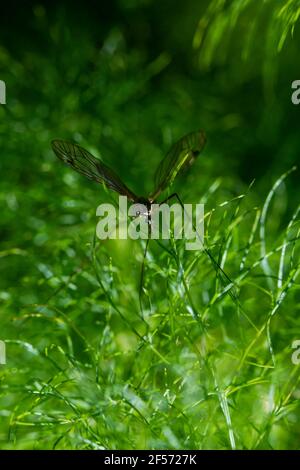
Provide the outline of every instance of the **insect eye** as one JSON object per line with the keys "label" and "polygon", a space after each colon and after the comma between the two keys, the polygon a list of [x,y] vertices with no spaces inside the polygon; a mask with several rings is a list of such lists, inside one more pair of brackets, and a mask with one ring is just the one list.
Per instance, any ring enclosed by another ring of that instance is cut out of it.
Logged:
{"label": "insect eye", "polygon": [[139,216],[140,215],[140,211],[136,211],[136,216]]}

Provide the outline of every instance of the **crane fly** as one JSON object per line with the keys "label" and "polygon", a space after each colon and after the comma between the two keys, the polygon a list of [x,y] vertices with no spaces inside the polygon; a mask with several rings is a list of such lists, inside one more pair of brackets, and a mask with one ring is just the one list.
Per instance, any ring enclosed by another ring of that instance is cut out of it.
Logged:
{"label": "crane fly", "polygon": [[206,139],[204,131],[197,131],[186,135],[174,144],[159,165],[155,173],[155,189],[147,198],[138,196],[134,193],[126,186],[115,172],[85,149],[76,144],[63,140],[52,140],[52,147],[58,158],[78,172],[88,178],[104,185],[108,188],[126,197],[135,204],[144,204],[147,208],[149,220],[151,216],[151,205],[155,203],[157,199],[160,195],[167,187],[171,186],[177,174],[192,164],[205,146]]}
{"label": "crane fly", "polygon": [[[58,139],[52,141],[52,147],[57,157],[76,171],[91,180],[93,180],[126,197],[135,204],[140,204],[147,208],[147,213],[141,213],[137,209],[136,216],[146,216],[150,225],[151,221],[151,207],[156,201],[163,191],[171,186],[176,176],[185,169],[192,165],[203,149],[206,142],[206,137],[204,131],[200,130],[185,135],[172,146],[158,166],[155,173],[155,189],[146,198],[138,196],[127,187],[127,186],[113,170],[86,150],[78,145],[67,141]],[[217,272],[221,272],[228,282],[232,282],[214,258],[207,248],[203,248],[205,252],[208,256]],[[163,204],[175,196],[184,210],[183,204],[177,193],[173,193],[159,204]],[[142,267],[141,282],[141,289],[144,267],[144,262],[146,255],[149,238],[147,240]]]}

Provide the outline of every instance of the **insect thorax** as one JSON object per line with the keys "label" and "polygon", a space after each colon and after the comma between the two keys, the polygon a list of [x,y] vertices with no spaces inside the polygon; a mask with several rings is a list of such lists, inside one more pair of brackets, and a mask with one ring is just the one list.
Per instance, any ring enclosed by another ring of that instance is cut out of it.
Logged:
{"label": "insect thorax", "polygon": [[136,217],[142,217],[149,218],[151,210],[151,203],[148,199],[141,197],[140,196],[134,204],[133,204],[132,208],[134,208],[135,216]]}

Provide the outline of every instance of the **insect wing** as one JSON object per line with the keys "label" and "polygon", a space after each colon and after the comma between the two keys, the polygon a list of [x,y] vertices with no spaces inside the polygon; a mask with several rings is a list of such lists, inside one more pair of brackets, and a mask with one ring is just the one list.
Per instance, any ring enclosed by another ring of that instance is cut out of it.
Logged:
{"label": "insect wing", "polygon": [[117,174],[102,162],[80,146],[63,140],[52,140],[52,146],[53,150],[59,159],[60,159],[65,163],[73,168],[74,170],[90,179],[100,183],[112,190],[122,195],[127,196],[130,200],[135,201],[136,197],[121,180]]}
{"label": "insect wing", "polygon": [[205,133],[202,131],[197,131],[186,135],[174,144],[159,165],[155,174],[155,182],[156,190],[149,196],[150,200],[155,200],[162,191],[172,184],[177,174],[185,168],[191,165],[205,146],[206,140]]}

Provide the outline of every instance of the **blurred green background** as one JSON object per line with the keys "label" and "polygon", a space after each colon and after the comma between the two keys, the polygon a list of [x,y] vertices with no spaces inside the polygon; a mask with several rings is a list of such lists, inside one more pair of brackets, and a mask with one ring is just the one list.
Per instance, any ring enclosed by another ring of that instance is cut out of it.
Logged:
{"label": "blurred green background", "polygon": [[[1,236],[0,339],[6,340],[7,364],[0,366],[0,448],[297,448],[299,444],[299,402],[298,367],[291,363],[292,341],[300,338],[298,265],[299,253],[298,238],[299,170],[291,172],[274,192],[269,192],[279,177],[299,162],[299,108],[291,103],[291,82],[300,78],[299,53],[299,0],[263,1],[187,0],[183,2],[144,0],[115,0],[111,2],[31,2],[12,1],[0,7],[0,79],[6,82],[6,105],[0,105]],[[205,202],[207,214],[207,242],[218,260],[238,286],[239,302],[222,293],[223,287],[207,257],[174,249],[175,256],[155,244],[150,248],[145,276],[145,322],[141,318],[138,290],[143,248],[139,242],[109,242],[96,245],[97,259],[92,256],[96,206],[111,199],[103,189],[64,167],[50,149],[53,137],[75,141],[106,161],[137,194],[146,195],[152,190],[154,169],[173,142],[188,132],[202,128],[207,134],[207,147],[188,174],[179,177],[174,186],[185,202]],[[192,305],[196,306],[201,322],[191,316]]]}

